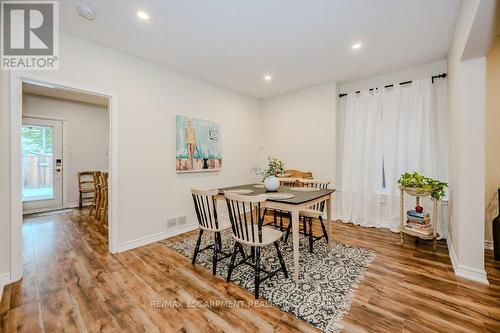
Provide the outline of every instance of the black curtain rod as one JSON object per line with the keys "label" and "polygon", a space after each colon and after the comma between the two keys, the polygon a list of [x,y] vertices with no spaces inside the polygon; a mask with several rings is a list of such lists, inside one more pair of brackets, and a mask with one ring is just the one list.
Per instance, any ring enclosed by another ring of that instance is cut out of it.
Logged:
{"label": "black curtain rod", "polygon": [[[446,78],[447,76],[446,72],[441,74],[437,75],[431,77],[432,84],[433,82],[434,84],[434,79],[441,78]],[[412,81],[407,81],[403,82],[400,82],[399,85],[403,85],[412,83]],[[346,94],[348,93],[342,93],[338,95],[340,98],[348,95]],[[392,84],[391,85],[387,85],[383,87],[385,88],[389,88],[395,86]],[[368,90],[373,92],[374,88],[372,88]],[[356,91],[356,93],[360,93],[360,91]]]}

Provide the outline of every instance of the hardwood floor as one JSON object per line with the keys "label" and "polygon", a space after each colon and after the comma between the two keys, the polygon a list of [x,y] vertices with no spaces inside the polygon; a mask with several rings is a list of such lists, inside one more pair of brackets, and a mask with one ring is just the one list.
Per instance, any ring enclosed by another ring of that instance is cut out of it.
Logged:
{"label": "hardwood floor", "polygon": [[[76,210],[65,214],[26,218],[23,230],[24,239],[23,280],[6,286],[0,304],[0,328],[1,332],[164,332],[318,332],[315,328],[261,301],[260,306],[176,307],[179,303],[230,301],[253,302],[253,295],[232,283],[228,284],[221,278],[214,278],[209,271],[198,266],[192,266],[189,260],[163,245],[169,242],[182,239],[185,235],[115,255],[107,253],[107,229]],[[493,260],[491,251],[486,251],[486,264],[490,285],[486,286],[456,277],[453,273],[445,242],[439,241],[437,252],[432,252],[431,242],[416,242],[408,236],[403,246],[398,245],[399,235],[380,229],[369,229],[336,222],[333,226],[334,241],[371,249],[376,252],[377,258],[367,271],[351,307],[343,322],[345,332],[500,332],[500,263]]]}

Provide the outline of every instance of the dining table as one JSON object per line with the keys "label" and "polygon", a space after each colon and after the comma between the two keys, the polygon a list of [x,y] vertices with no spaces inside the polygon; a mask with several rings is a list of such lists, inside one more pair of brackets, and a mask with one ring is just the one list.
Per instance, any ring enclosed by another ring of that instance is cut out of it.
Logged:
{"label": "dining table", "polygon": [[[230,191],[246,195],[252,195],[267,194],[267,199],[261,206],[265,208],[289,212],[291,216],[293,249],[294,269],[294,280],[299,282],[299,273],[300,269],[299,262],[299,234],[300,212],[313,206],[321,202],[326,202],[326,221],[328,237],[328,242],[327,246],[330,248],[332,240],[331,233],[332,203],[332,196],[336,189],[321,189],[305,187],[281,186],[275,191],[268,192],[262,184],[247,184],[228,187],[219,188],[219,193],[216,197],[216,200],[225,200],[224,193]],[[286,199],[279,197],[287,197]]]}

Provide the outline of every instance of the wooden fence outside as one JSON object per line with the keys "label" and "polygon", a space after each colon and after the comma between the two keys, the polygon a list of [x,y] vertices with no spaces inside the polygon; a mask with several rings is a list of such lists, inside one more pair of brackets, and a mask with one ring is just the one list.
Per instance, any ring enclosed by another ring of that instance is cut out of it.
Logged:
{"label": "wooden fence outside", "polygon": [[45,188],[52,187],[53,155],[36,155],[28,154],[23,157],[23,188]]}

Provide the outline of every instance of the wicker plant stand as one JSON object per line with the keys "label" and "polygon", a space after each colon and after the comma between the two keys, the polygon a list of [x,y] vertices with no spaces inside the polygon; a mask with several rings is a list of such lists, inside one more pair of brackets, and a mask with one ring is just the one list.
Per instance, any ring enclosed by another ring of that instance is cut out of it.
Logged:
{"label": "wicker plant stand", "polygon": [[400,243],[403,244],[405,234],[417,237],[417,239],[429,240],[433,240],[433,251],[436,251],[437,239],[440,235],[436,232],[435,223],[437,223],[437,208],[438,200],[431,197],[432,203],[432,212],[430,216],[431,232],[429,235],[424,234],[417,231],[412,230],[406,227],[405,197],[404,194],[406,193],[416,198],[416,205],[419,206],[420,204],[420,198],[432,196],[430,191],[422,192],[417,192],[414,188],[400,187],[401,194],[400,203]]}

